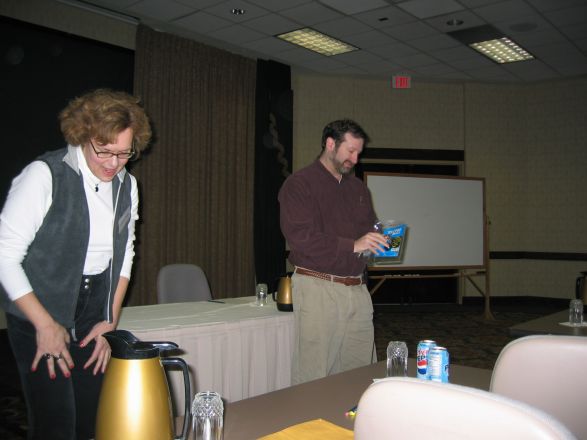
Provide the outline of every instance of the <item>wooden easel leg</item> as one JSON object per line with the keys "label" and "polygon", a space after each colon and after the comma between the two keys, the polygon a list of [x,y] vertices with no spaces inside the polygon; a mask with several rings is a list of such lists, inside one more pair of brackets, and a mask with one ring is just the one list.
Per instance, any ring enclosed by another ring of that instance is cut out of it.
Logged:
{"label": "wooden easel leg", "polygon": [[483,315],[486,320],[493,320],[495,319],[491,312],[490,303],[490,296],[488,288],[489,288],[488,276],[486,273],[486,289],[485,293],[469,276],[466,277],[473,286],[484,298],[484,311]]}

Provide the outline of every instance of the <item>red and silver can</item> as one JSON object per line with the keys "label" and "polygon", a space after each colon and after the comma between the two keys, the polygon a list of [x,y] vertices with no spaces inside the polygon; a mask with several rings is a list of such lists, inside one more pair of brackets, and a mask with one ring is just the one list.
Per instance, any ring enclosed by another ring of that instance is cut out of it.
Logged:
{"label": "red and silver can", "polygon": [[424,379],[428,378],[427,370],[428,366],[428,353],[431,348],[436,346],[436,342],[432,340],[423,340],[418,343],[417,349],[417,378]]}
{"label": "red and silver can", "polygon": [[444,347],[437,346],[430,349],[428,356],[428,379],[432,381],[445,383],[449,383],[449,355],[448,350]]}

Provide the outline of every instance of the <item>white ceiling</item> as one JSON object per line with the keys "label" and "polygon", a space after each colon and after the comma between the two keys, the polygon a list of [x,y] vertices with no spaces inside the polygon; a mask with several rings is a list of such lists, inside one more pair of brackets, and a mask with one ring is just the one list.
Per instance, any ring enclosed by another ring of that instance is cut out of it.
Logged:
{"label": "white ceiling", "polygon": [[[587,0],[245,0],[85,0],[86,3],[134,17],[151,27],[251,57],[278,61],[299,69],[328,74],[361,75],[381,78],[400,73],[428,80],[458,80],[528,82],[576,76],[587,74]],[[530,61],[499,65],[487,59],[445,33],[449,32],[489,23],[521,45],[537,58]],[[335,56],[326,57],[277,39],[274,35],[308,26],[356,46],[361,50]],[[463,20],[461,27],[449,26],[446,22],[453,19]],[[245,15],[235,15],[230,12],[233,8],[244,9]],[[67,3],[83,3],[75,0]]]}

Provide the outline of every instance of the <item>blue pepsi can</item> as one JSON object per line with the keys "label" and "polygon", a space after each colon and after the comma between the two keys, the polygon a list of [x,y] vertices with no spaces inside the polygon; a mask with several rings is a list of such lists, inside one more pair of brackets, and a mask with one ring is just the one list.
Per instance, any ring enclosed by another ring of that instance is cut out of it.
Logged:
{"label": "blue pepsi can", "polygon": [[449,355],[448,350],[444,347],[435,346],[430,349],[428,356],[428,379],[432,381],[445,383],[449,383]]}
{"label": "blue pepsi can", "polygon": [[428,378],[427,370],[428,364],[428,355],[430,348],[434,347],[436,346],[436,342],[432,340],[423,340],[418,343],[417,349],[417,360],[416,358],[417,366],[417,378],[424,379]]}

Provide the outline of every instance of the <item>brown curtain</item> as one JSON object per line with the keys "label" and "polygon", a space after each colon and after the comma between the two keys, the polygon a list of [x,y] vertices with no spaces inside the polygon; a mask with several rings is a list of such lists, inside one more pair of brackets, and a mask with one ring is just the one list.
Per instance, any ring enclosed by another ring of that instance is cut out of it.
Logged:
{"label": "brown curtain", "polygon": [[141,97],[153,124],[155,138],[150,148],[130,170],[138,178],[140,191],[140,220],[137,226],[136,253],[128,305],[156,304],[156,281],[158,270],[165,264],[184,262],[200,265],[208,277],[213,296],[217,298],[254,295],[253,220],[255,61],[188,40],[153,30],[141,25],[137,32],[134,88],[137,95]]}

